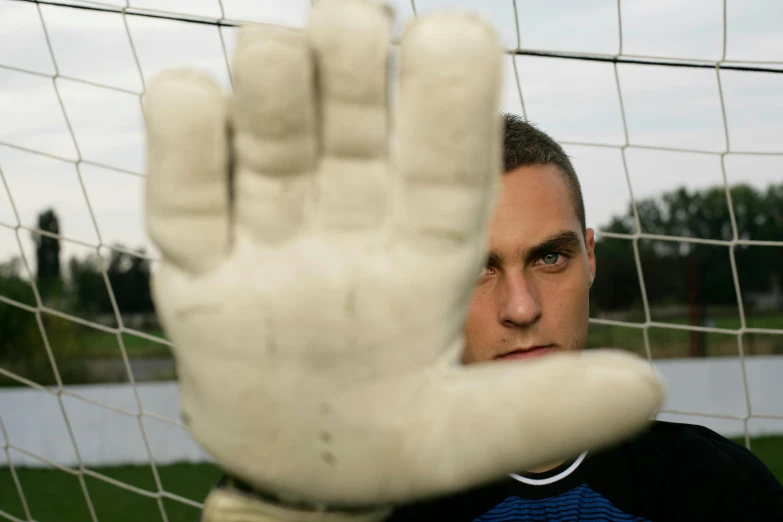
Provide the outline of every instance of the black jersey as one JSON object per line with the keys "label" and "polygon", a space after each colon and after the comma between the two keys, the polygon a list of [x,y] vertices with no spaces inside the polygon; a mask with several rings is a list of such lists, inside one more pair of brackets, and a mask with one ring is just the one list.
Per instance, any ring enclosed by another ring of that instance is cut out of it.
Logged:
{"label": "black jersey", "polygon": [[629,441],[599,452],[588,452],[545,473],[509,475],[502,480],[471,490],[398,508],[388,522],[440,521],[445,522],[479,521],[483,522],[538,521],[655,521],[667,522],[732,521],[783,521],[783,487],[761,461],[747,449],[704,427],[687,424],[655,422],[646,431]]}

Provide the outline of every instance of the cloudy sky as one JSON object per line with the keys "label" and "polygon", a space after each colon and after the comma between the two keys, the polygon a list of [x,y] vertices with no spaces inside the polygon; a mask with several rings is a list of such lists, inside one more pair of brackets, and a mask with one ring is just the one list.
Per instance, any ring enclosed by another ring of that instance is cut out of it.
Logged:
{"label": "cloudy sky", "polygon": [[[60,216],[62,236],[92,245],[121,243],[132,248],[143,246],[155,254],[145,234],[141,217],[144,149],[139,99],[144,83],[166,67],[187,65],[208,71],[229,90],[227,63],[217,26],[166,20],[43,5],[18,1],[0,0],[0,163],[9,191],[0,183],[0,223],[14,228],[18,223],[10,203],[12,197],[24,226],[34,226],[38,212],[52,206]],[[704,187],[722,183],[720,153],[728,150],[726,173],[730,183],[746,182],[761,187],[783,180],[783,156],[742,154],[750,152],[783,153],[783,74],[728,71],[720,73],[730,144],[727,150],[716,70],[623,64],[617,66],[630,145],[694,149],[702,152],[677,152],[630,147],[626,154],[634,197],[651,197],[673,186]],[[505,47],[595,54],[653,56],[704,61],[769,62],[764,66],[783,67],[783,3],[771,0],[727,0],[726,50],[723,56],[723,2],[716,0],[622,0],[619,18],[617,0],[516,0],[516,15],[513,0],[415,0],[417,15],[450,5],[482,12],[497,27]],[[526,56],[507,57],[505,111],[524,112],[511,61],[515,59],[526,117],[566,145],[583,183],[589,225],[599,228],[627,208],[630,198],[619,147],[625,144],[621,107],[612,63]],[[224,16],[230,20],[268,21],[302,27],[310,0],[222,0]],[[210,18],[222,17],[218,0],[142,0],[130,2],[132,7],[163,10]],[[0,225],[0,263],[19,253],[14,230]],[[406,0],[396,0],[398,29],[413,13],[412,4]],[[90,248],[64,241],[65,257],[86,255]],[[81,164],[86,199],[74,164],[79,158],[121,170]],[[235,29],[222,29],[229,56],[233,45]],[[74,143],[61,111],[57,90],[73,127]],[[123,22],[127,24],[138,57],[140,70],[134,59]],[[23,248],[31,253],[29,233],[22,234]],[[94,83],[89,84],[64,78],[51,79],[57,74]],[[63,161],[30,152],[35,151],[67,160]],[[44,23],[53,53],[45,41]],[[622,50],[619,24],[622,20]]]}

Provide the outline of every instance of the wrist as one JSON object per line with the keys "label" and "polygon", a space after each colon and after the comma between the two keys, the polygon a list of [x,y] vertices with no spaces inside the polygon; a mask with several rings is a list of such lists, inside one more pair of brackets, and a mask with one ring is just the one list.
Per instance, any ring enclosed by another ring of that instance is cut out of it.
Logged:
{"label": "wrist", "polygon": [[255,490],[238,480],[227,477],[209,494],[205,502],[201,522],[381,522],[391,514],[391,508],[375,508],[371,507],[351,508],[332,508],[285,501],[273,495]]}

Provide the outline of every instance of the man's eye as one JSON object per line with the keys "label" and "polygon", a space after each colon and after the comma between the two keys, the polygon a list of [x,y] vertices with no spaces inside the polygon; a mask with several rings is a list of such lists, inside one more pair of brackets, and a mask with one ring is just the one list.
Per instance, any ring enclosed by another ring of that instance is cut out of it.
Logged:
{"label": "man's eye", "polygon": [[560,260],[561,256],[561,254],[555,253],[548,253],[541,258],[544,264],[547,265],[555,265]]}
{"label": "man's eye", "polygon": [[481,270],[479,276],[480,277],[482,277],[488,275],[492,273],[493,269],[492,267],[488,265],[484,265]]}

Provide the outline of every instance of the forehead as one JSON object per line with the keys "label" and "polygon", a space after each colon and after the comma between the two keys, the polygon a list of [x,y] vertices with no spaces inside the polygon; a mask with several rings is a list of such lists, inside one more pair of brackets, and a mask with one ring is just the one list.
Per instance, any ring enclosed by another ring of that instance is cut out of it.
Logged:
{"label": "forehead", "polygon": [[502,250],[509,248],[517,249],[530,247],[555,234],[568,230],[575,232],[581,237],[581,227],[563,175],[555,165],[536,165],[520,167],[503,175],[498,201],[492,223],[490,240],[492,248]]}

